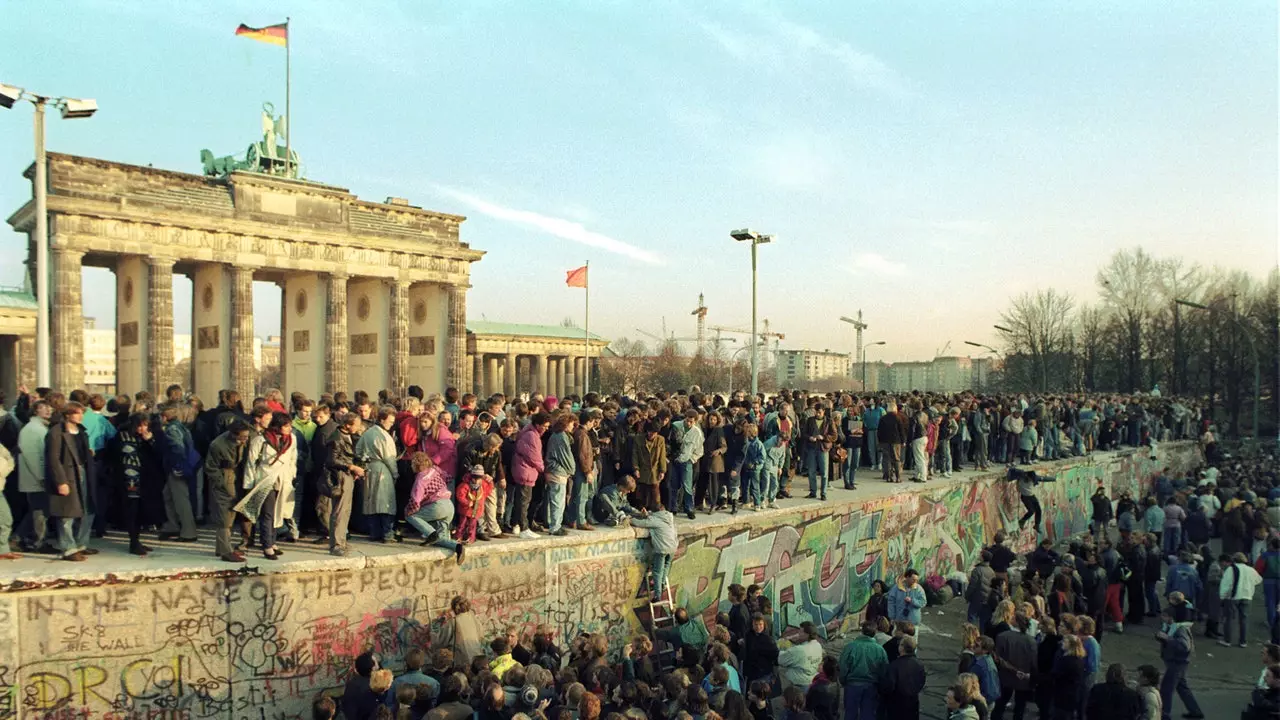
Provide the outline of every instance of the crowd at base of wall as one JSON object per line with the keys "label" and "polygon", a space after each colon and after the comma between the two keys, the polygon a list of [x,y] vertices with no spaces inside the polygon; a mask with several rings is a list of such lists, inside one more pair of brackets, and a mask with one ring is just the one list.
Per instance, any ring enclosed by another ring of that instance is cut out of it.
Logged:
{"label": "crowd at base of wall", "polygon": [[[315,692],[341,687],[357,654],[372,648],[394,669],[407,649],[430,646],[433,626],[454,595],[466,595],[489,636],[511,625],[526,628],[547,622],[568,638],[582,632],[605,633],[615,648],[648,625],[648,606],[642,587],[649,557],[648,540],[637,530],[569,544],[520,546],[475,556],[460,566],[433,556],[429,562],[404,555],[363,568],[106,585],[80,589],[18,591],[0,594],[0,718],[285,718],[306,715]],[[759,583],[773,602],[775,628],[784,633],[809,620],[835,632],[860,618],[874,580],[914,566],[923,575],[948,573],[958,560],[966,571],[997,529],[1011,531],[1016,550],[1027,551],[1037,542],[1033,530],[1017,531],[1021,510],[1016,485],[994,474],[963,482],[912,487],[869,501],[825,504],[729,519],[718,525],[684,529],[669,579],[678,604],[709,619],[726,603],[728,585]],[[1047,536],[1056,540],[1087,529],[1091,494],[1100,482],[1111,493],[1144,491],[1162,466],[1181,472],[1199,463],[1198,449],[1191,443],[1166,443],[1153,459],[1147,449],[1044,464],[1038,472],[1055,480],[1038,486]]]}

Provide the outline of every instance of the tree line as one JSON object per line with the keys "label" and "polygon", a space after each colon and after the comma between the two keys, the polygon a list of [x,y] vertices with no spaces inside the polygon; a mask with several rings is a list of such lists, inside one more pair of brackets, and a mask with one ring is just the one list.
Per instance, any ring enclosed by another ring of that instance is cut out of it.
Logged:
{"label": "tree line", "polygon": [[[1277,381],[1280,376],[1280,270],[1273,266],[1264,278],[1239,270],[1209,268],[1178,258],[1159,258],[1138,247],[1117,251],[1095,274],[1096,295],[1080,299],[1052,287],[1015,296],[996,326],[1006,349],[1003,371],[996,382],[1001,390],[1022,391],[1150,392],[1158,386],[1162,395],[1194,396],[1212,412],[1212,416],[1232,437],[1251,433],[1253,398],[1260,398],[1260,435],[1273,438],[1277,428]],[[1255,358],[1258,388],[1255,392]]]}

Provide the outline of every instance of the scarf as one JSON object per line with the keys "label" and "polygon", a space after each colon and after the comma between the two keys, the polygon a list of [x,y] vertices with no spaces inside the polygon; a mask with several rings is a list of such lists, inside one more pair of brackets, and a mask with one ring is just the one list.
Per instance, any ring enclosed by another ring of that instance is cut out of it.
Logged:
{"label": "scarf", "polygon": [[283,433],[278,429],[268,429],[264,434],[266,443],[276,451],[276,456],[271,462],[272,466],[282,455],[287,452],[291,445],[293,440],[292,431],[288,433]]}

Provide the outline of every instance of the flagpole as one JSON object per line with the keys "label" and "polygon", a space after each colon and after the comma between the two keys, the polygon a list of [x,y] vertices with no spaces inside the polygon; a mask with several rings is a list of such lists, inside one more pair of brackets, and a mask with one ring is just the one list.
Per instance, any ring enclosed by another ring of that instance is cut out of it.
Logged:
{"label": "flagpole", "polygon": [[286,45],[286,111],[285,115],[286,129],[286,156],[285,161],[286,177],[297,177],[292,166],[291,149],[291,106],[291,40],[289,30],[290,19],[287,15],[285,25]]}
{"label": "flagpole", "polygon": [[589,305],[589,287],[590,283],[589,268],[589,260],[585,263],[586,273],[586,282],[584,288],[585,303],[584,334],[584,345],[585,349],[583,391],[584,398],[590,391],[590,376],[591,372],[590,361]]}

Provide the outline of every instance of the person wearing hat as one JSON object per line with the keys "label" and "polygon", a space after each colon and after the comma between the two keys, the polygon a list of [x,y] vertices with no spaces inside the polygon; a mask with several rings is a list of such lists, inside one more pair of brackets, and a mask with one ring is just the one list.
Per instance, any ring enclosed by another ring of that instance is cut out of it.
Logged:
{"label": "person wearing hat", "polygon": [[[484,466],[478,464],[470,467],[468,474],[459,480],[454,494],[458,510],[458,522],[454,532],[454,539],[460,543],[469,544],[476,541],[478,524],[484,512],[486,501],[493,491],[493,480],[486,474]],[[481,539],[488,540],[488,536],[480,535]]]}

